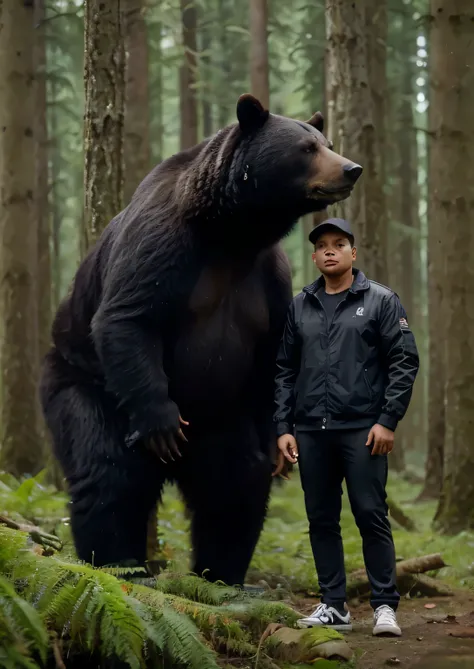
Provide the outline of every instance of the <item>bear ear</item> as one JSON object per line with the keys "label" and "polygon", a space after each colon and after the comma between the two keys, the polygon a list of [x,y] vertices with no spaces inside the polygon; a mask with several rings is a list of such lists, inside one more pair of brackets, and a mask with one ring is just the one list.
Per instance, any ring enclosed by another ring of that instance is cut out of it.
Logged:
{"label": "bear ear", "polygon": [[317,111],[308,121],[305,122],[307,123],[315,128],[320,132],[322,133],[324,128],[324,118],[321,112]]}
{"label": "bear ear", "polygon": [[268,110],[265,110],[259,101],[253,96],[249,94],[244,94],[239,97],[237,104],[237,118],[239,122],[241,130],[246,133],[254,131],[262,127],[270,116]]}

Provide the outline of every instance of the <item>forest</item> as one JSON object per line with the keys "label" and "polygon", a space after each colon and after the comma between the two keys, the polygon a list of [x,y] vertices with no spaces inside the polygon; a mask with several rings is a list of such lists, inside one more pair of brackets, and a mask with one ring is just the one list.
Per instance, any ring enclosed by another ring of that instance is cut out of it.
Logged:
{"label": "forest", "polygon": [[[0,0],[0,667],[7,669],[145,668],[172,669],[275,669],[287,667],[366,669],[393,666],[423,669],[462,669],[474,666],[474,433],[474,232],[474,0],[182,0]],[[362,543],[344,490],[341,522],[354,631],[346,636],[331,630],[298,630],[294,622],[318,602],[318,584],[308,536],[308,524],[297,466],[287,480],[275,479],[265,525],[247,575],[248,591],[209,582],[189,573],[189,516],[175,487],[167,484],[159,512],[150,519],[149,556],[161,569],[153,587],[125,580],[122,570],[95,567],[78,561],[71,536],[68,489],[53,452],[37,396],[41,362],[50,345],[52,320],[61,301],[68,293],[77,267],[109,222],[127,205],[140,182],[157,163],[200,142],[236,120],[236,100],[249,91],[272,113],[304,121],[320,110],[325,118],[324,133],[336,150],[365,168],[352,196],[320,213],[304,216],[282,243],[290,261],[294,295],[316,278],[308,235],[316,223],[337,215],[350,220],[357,234],[357,264],[370,278],[398,292],[419,348],[420,367],[408,413],[397,429],[394,449],[389,458],[388,504],[396,548],[402,638],[372,638],[367,575],[363,565]]]}

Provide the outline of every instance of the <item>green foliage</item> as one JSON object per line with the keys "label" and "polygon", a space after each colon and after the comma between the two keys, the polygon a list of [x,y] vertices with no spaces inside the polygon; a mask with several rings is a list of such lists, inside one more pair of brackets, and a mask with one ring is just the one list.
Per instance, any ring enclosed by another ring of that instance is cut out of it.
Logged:
{"label": "green foliage", "polygon": [[38,612],[22,598],[18,596],[10,582],[0,575],[0,666],[6,669],[33,669],[39,666],[30,656],[34,653],[44,662],[47,654],[48,640],[47,631]]}
{"label": "green foliage", "polygon": [[194,575],[188,575],[168,573],[157,579],[156,588],[164,593],[170,594],[179,595],[193,601],[209,604],[219,605],[230,600],[241,599],[246,596],[240,591],[235,588],[219,584],[210,583]]}
{"label": "green foliage", "polygon": [[[0,527],[0,582],[2,650],[0,665],[36,668],[41,660],[46,632],[56,633],[72,656],[103,658],[114,653],[130,667],[217,668],[217,656],[246,658],[253,663],[257,657],[260,669],[278,666],[268,656],[272,654],[272,640],[259,649],[259,639],[269,623],[279,623],[292,628],[299,615],[283,602],[267,601],[271,595],[291,601],[294,592],[317,593],[317,583],[310,547],[303,495],[296,470],[292,480],[274,488],[266,524],[252,562],[248,580],[257,582],[263,579],[275,590],[267,590],[265,599],[256,598],[238,589],[218,584],[212,584],[186,572],[189,568],[189,523],[180,497],[174,487],[166,486],[159,520],[163,541],[161,549],[172,561],[174,569],[158,576],[154,589],[115,578],[126,575],[123,570],[116,574],[77,563],[74,557],[41,557],[31,552],[31,541],[24,533]],[[420,532],[408,532],[395,526],[394,533],[398,557],[405,558],[439,551],[450,566],[437,574],[453,586],[474,585],[472,565],[474,534],[464,533],[456,537],[438,537],[430,527],[436,504],[430,502],[414,505],[418,487],[391,473],[387,492],[417,521]],[[2,503],[22,520],[41,517],[59,529],[66,514],[64,495],[58,495],[38,481],[19,482],[11,477],[1,475],[0,480]],[[349,572],[362,566],[361,540],[344,493],[341,525],[345,550],[346,567]]]}
{"label": "green foliage", "polygon": [[47,628],[67,640],[73,652],[98,651],[103,658],[118,658],[133,669],[146,666],[146,661],[152,657],[163,656],[174,666],[181,666],[196,669],[216,669],[213,651],[200,641],[199,631],[190,618],[173,609],[161,593],[160,607],[152,608],[130,595],[127,586],[111,575],[85,565],[68,562],[51,557],[40,557],[26,549],[25,535],[6,528],[0,528],[0,568],[24,599],[31,604]]}

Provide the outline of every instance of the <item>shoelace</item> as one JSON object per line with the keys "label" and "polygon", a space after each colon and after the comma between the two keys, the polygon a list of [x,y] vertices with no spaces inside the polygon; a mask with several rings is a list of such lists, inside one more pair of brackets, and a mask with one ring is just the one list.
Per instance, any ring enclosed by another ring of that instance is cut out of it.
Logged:
{"label": "shoelace", "polygon": [[315,610],[311,615],[311,618],[319,618],[324,621],[326,621],[326,622],[330,620],[330,616],[327,612],[327,605],[321,602]]}
{"label": "shoelace", "polygon": [[389,607],[384,607],[376,612],[376,624],[395,624],[396,622],[395,612]]}

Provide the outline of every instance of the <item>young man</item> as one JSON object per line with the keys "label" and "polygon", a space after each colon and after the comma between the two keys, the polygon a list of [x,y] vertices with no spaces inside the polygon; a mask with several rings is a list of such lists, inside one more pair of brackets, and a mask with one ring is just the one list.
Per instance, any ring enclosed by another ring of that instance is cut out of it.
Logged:
{"label": "young man", "polygon": [[295,297],[290,307],[278,356],[275,397],[279,460],[274,476],[282,472],[286,460],[299,466],[310,530],[310,539],[321,592],[321,603],[310,616],[299,621],[301,627],[324,625],[339,630],[352,630],[350,614],[346,609],[346,582],[340,524],[342,482],[345,478],[352,511],[363,541],[363,556],[371,587],[371,604],[374,611],[374,634],[402,634],[395,618],[399,600],[396,584],[395,553],[386,502],[387,458],[393,447],[395,429],[407,410],[419,364],[416,343],[397,295],[388,288],[367,279],[361,271],[352,267],[356,257],[353,234],[348,221],[333,218],[323,222],[310,233],[309,240],[314,246],[313,259],[322,276]]}

